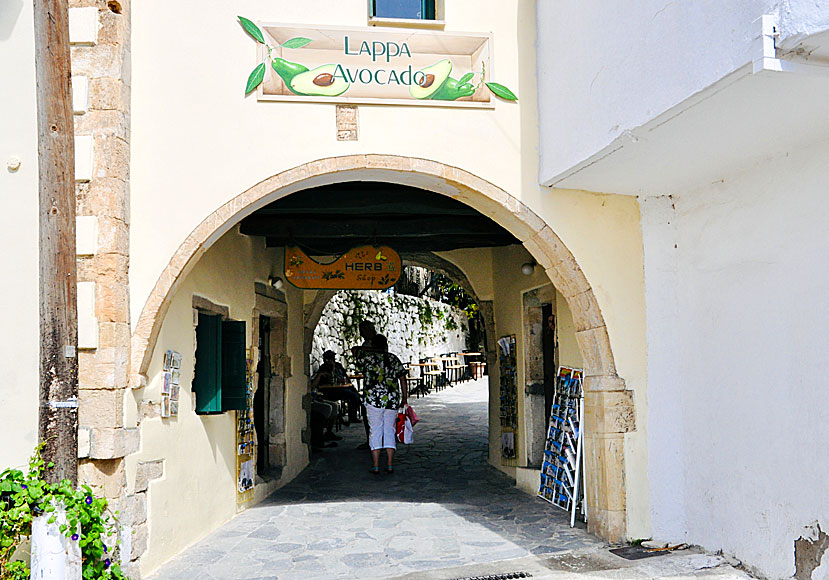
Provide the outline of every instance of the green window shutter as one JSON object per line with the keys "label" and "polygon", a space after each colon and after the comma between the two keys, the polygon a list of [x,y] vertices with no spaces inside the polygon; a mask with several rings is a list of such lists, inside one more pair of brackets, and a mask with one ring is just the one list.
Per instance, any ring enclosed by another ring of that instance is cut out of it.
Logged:
{"label": "green window shutter", "polygon": [[246,330],[244,321],[222,321],[222,353],[221,376],[221,406],[223,411],[232,410],[242,410],[247,409],[247,379]]}
{"label": "green window shutter", "polygon": [[435,0],[422,0],[422,5],[421,9],[422,19],[427,20],[435,20]]}
{"label": "green window shutter", "polygon": [[221,412],[221,392],[222,358],[221,346],[222,342],[222,329],[220,317],[199,313],[196,331],[196,347],[193,391],[196,395],[196,414],[202,414],[217,413]]}

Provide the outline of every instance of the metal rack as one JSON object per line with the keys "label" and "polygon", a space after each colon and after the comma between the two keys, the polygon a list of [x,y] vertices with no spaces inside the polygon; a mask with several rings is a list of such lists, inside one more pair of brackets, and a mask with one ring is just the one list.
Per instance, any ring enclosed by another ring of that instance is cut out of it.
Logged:
{"label": "metal rack", "polygon": [[582,449],[583,441],[582,419],[584,414],[583,383],[583,370],[561,366],[558,370],[555,383],[555,393],[549,421],[538,496],[571,513],[571,527],[575,525],[576,513],[580,510],[585,517]]}

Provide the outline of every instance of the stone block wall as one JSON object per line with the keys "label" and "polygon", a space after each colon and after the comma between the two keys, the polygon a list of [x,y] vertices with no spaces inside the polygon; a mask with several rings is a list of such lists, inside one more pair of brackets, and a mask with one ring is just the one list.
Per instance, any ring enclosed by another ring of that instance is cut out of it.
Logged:
{"label": "stone block wall", "polygon": [[468,326],[466,314],[457,308],[433,300],[371,291],[340,291],[327,303],[314,333],[311,354],[311,367],[312,373],[322,361],[323,352],[329,349],[337,353],[337,359],[348,368],[350,360],[350,347],[363,343],[356,328],[361,320],[372,320],[378,332],[386,336],[389,342],[389,351],[397,355],[404,363],[417,362],[421,358],[462,351],[467,348]]}
{"label": "stone block wall", "polygon": [[69,0],[69,11],[76,149],[76,211],[78,218],[78,276],[79,287],[84,288],[86,300],[79,310],[79,328],[83,330],[79,344],[79,414],[83,445],[79,450],[79,480],[92,486],[96,492],[109,500],[111,508],[118,511],[122,531],[120,555],[126,573],[138,578],[137,560],[146,548],[146,512],[143,494],[127,496],[124,457],[138,449],[138,432],[124,424],[124,399],[128,384],[130,353],[130,326],[128,278],[129,262],[130,51],[130,0]]}

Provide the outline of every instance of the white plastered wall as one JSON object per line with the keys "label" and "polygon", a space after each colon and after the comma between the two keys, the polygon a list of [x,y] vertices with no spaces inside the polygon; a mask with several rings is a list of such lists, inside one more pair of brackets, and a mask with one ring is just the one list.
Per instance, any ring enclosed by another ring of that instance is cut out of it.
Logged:
{"label": "white plastered wall", "polygon": [[758,19],[766,14],[778,17],[778,44],[792,49],[804,35],[824,31],[829,27],[829,16],[824,3],[807,0],[738,0],[726,2],[673,2],[661,0],[609,4],[600,0],[567,0],[558,2],[537,2],[539,30],[555,32],[539,35],[538,80],[542,107],[539,115],[542,128],[540,182],[549,183],[552,178],[585,160],[631,130],[637,128],[755,58],[754,43],[759,33]]}
{"label": "white plastered wall", "polygon": [[829,248],[829,198],[826,194],[828,141],[780,156],[693,194],[674,198],[675,213],[665,199],[643,202],[649,342],[668,341],[661,349],[651,345],[648,363],[650,410],[649,424],[653,526],[655,537],[686,541],[735,555],[765,577],[780,578],[794,574],[794,543],[814,521],[829,529],[829,500],[823,491],[829,478],[828,427],[825,417],[829,402],[826,328],[829,324],[829,274],[825,266]]}
{"label": "white plastered wall", "polygon": [[0,317],[2,324],[0,335],[0,439],[0,471],[7,467],[23,467],[37,442],[38,424],[39,363],[38,212],[38,177],[36,96],[34,50],[34,28],[31,2],[8,0],[0,3],[0,69],[3,73],[0,89],[0,206],[0,248],[0,270],[6,274],[0,295]]}
{"label": "white plastered wall", "polygon": [[[149,549],[141,561],[142,574],[148,573],[237,513],[236,488],[236,413],[230,412],[214,415],[195,415],[192,388],[195,342],[193,295],[201,296],[218,305],[229,307],[229,319],[245,321],[249,348],[251,338],[255,297],[254,282],[266,281],[275,263],[281,263],[281,250],[265,249],[262,240],[240,235],[233,230],[212,246],[178,288],[163,323],[149,369],[147,387],[133,391],[132,409],[128,416],[134,417],[140,400],[159,402],[162,378],[162,359],[167,348],[182,353],[181,386],[179,416],[170,418],[152,417],[141,421],[141,450],[127,458],[127,480],[132,486],[138,462],[164,460],[164,477],[149,484],[148,494]],[[302,376],[301,343],[289,337],[287,350],[293,364],[292,376],[286,380],[285,405],[285,430],[288,437],[287,460],[281,481],[289,481],[308,464],[307,447],[301,443],[300,436],[307,423],[300,399],[308,387]],[[289,322],[301,319],[302,291],[286,288]],[[289,336],[302,335],[293,327]]]}

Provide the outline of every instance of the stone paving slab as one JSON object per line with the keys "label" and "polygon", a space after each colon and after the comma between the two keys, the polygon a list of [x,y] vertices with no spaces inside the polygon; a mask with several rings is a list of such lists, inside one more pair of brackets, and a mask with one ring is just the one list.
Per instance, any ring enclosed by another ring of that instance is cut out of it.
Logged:
{"label": "stone paving slab", "polygon": [[570,529],[568,514],[546,502],[517,490],[512,479],[487,464],[487,380],[482,378],[411,401],[422,421],[415,427],[415,444],[398,448],[393,475],[367,473],[370,462],[368,451],[355,449],[365,438],[362,424],[343,428],[340,446],[314,454],[311,464],[293,481],[259,505],[245,511],[163,567],[152,578],[163,580],[200,578],[222,580],[244,579],[389,578],[523,558],[535,558],[576,550],[603,548],[604,544],[580,527]]}

